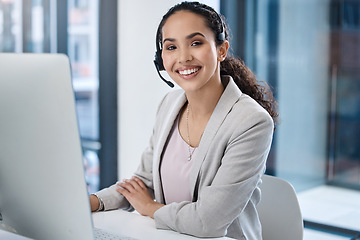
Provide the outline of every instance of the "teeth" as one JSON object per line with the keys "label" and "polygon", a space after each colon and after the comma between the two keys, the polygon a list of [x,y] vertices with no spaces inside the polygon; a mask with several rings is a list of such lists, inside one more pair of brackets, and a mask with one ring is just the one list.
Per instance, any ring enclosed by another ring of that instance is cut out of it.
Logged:
{"label": "teeth", "polygon": [[200,69],[197,68],[193,68],[195,69],[189,69],[181,71],[178,72],[182,75],[188,75],[198,71]]}

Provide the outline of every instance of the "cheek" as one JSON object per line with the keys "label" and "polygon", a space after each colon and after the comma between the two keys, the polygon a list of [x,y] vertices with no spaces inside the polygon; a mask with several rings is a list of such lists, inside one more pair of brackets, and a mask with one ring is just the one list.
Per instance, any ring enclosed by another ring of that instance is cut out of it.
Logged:
{"label": "cheek", "polygon": [[204,51],[201,57],[206,61],[206,63],[211,65],[212,66],[216,66],[217,62],[217,52],[212,49],[207,50],[209,51]]}
{"label": "cheek", "polygon": [[198,52],[198,57],[205,61],[209,63],[210,62],[216,62],[217,60],[217,47],[216,49],[215,44],[207,44],[205,47]]}
{"label": "cheek", "polygon": [[162,58],[164,67],[165,67],[166,71],[171,70],[172,62],[172,57],[168,54],[162,54]]}

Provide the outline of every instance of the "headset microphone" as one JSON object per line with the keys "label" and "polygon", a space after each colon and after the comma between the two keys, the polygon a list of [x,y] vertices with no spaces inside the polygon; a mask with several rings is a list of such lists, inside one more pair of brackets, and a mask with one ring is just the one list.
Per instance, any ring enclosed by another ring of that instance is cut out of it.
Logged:
{"label": "headset microphone", "polygon": [[155,58],[154,62],[157,72],[160,78],[167,84],[172,88],[174,87],[174,84],[171,82],[162,77],[162,75],[160,73],[159,65],[157,61],[156,60]]}
{"label": "headset microphone", "polygon": [[161,79],[168,85],[172,88],[174,87],[174,84],[171,82],[162,77],[161,73],[159,72],[165,70],[162,59],[161,54],[161,50],[157,44],[157,50],[155,54],[155,56],[154,63],[158,74]]}

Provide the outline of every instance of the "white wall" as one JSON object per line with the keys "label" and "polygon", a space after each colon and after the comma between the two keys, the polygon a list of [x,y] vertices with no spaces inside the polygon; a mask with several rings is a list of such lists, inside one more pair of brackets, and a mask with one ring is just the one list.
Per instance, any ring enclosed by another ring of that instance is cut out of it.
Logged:
{"label": "white wall", "polygon": [[[156,29],[163,15],[176,3],[181,2],[174,0],[158,0],[154,1],[142,0],[122,0],[118,2],[118,25],[119,29],[118,52],[118,103],[119,109],[118,114],[119,128],[118,137],[119,135],[118,173],[119,179],[130,177],[135,170],[139,163],[142,152],[148,144],[155,118],[155,115],[158,104],[162,98],[170,89],[157,75],[153,62],[155,51],[155,41]],[[203,1],[217,9],[219,0]]]}
{"label": "white wall", "polygon": [[157,106],[164,94],[170,89],[157,75],[153,62],[155,51],[155,38],[157,26],[160,21],[162,16],[176,1],[163,0],[158,1],[120,0],[118,6],[119,21],[118,64],[118,104],[119,108],[118,112],[119,126],[118,134],[119,138],[118,173],[119,179],[131,176],[135,170],[139,163],[142,151],[146,148],[152,131]]}

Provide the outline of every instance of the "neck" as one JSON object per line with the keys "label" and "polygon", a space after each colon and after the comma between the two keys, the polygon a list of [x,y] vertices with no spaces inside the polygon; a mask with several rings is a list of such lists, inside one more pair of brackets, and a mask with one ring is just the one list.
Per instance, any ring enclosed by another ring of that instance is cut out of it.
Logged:
{"label": "neck", "polygon": [[199,91],[190,92],[186,92],[186,94],[189,104],[190,111],[191,113],[191,117],[196,119],[197,118],[210,117],[217,104],[224,90],[224,88],[220,80],[218,81],[213,81],[213,83],[205,89],[197,90]]}

